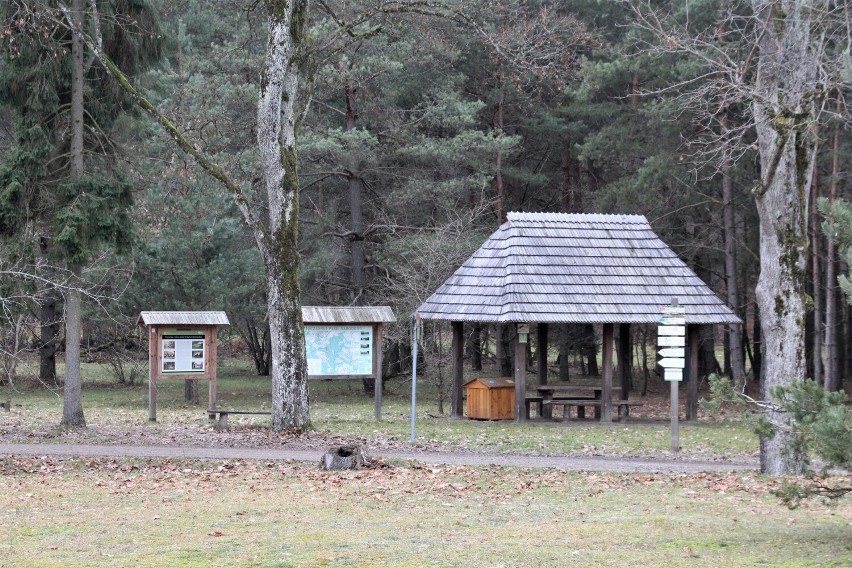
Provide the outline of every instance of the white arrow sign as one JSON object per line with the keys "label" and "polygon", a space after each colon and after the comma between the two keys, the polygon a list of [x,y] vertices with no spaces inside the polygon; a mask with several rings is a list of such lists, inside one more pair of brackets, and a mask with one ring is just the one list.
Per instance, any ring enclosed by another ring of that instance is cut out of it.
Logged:
{"label": "white arrow sign", "polygon": [[681,307],[672,307],[668,306],[666,307],[662,307],[660,311],[666,316],[685,316],[685,308]]}
{"label": "white arrow sign", "polygon": [[685,349],[676,347],[669,347],[667,348],[660,349],[656,352],[662,357],[672,357],[681,358],[685,357]]}
{"label": "white arrow sign", "polygon": [[658,364],[665,368],[684,368],[685,364],[685,359],[679,358],[663,358],[658,361]]}
{"label": "white arrow sign", "polygon": [[679,369],[665,369],[664,376],[664,380],[669,381],[683,381],[683,372]]}
{"label": "white arrow sign", "polygon": [[686,324],[684,317],[662,317],[657,321],[661,325],[678,325],[682,326]]}
{"label": "white arrow sign", "polygon": [[658,327],[658,335],[679,336],[685,335],[685,326],[672,326],[664,325]]}
{"label": "white arrow sign", "polygon": [[685,347],[685,336],[658,336],[658,346],[669,347]]}

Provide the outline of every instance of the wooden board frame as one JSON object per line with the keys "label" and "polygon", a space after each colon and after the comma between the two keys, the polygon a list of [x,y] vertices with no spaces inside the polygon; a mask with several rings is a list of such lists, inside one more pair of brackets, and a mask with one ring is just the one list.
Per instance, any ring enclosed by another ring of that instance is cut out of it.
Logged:
{"label": "wooden board frame", "polygon": [[[156,409],[157,391],[156,382],[162,380],[209,380],[209,404],[208,413],[216,412],[217,386],[217,349],[218,325],[182,324],[148,325],[149,353],[149,421],[156,422]],[[205,368],[202,373],[163,373],[162,368],[162,343],[165,330],[190,331],[200,331],[204,333],[206,342],[204,356]]]}
{"label": "wooden board frame", "polygon": [[373,378],[375,382],[375,393],[374,397],[375,417],[376,420],[381,420],[381,416],[383,381],[382,377],[383,369],[383,355],[382,351],[383,337],[383,322],[357,322],[347,323],[335,322],[333,323],[304,323],[305,328],[312,327],[328,326],[330,325],[342,327],[360,327],[371,326],[373,339],[372,352],[372,373],[363,375],[309,375],[308,380],[324,380],[357,379]]}

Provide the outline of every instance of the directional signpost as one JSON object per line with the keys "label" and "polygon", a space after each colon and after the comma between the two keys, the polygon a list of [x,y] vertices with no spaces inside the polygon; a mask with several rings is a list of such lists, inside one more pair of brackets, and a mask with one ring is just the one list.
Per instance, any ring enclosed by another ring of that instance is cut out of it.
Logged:
{"label": "directional signpost", "polygon": [[685,333],[686,329],[685,308],[678,306],[678,300],[673,298],[670,306],[662,307],[658,330],[658,354],[662,357],[657,363],[664,368],[664,380],[671,382],[671,450],[675,452],[679,451],[678,394],[678,383],[683,380],[683,370],[685,366]]}

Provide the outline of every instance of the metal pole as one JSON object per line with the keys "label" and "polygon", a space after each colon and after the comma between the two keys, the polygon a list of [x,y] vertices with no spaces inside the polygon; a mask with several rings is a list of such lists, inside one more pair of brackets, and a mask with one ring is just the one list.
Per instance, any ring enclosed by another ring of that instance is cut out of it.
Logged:
{"label": "metal pole", "polygon": [[[680,448],[679,441],[679,381],[670,381],[671,387],[670,393],[671,407],[670,411],[671,429],[671,434],[670,449],[674,452],[679,452]],[[679,306],[678,298],[671,298],[671,307],[675,308]]]}
{"label": "metal pole", "polygon": [[410,441],[414,443],[416,435],[416,392],[417,370],[417,320],[416,315],[412,317],[413,326],[412,337],[412,376],[411,399],[411,426]]}
{"label": "metal pole", "polygon": [[670,447],[672,452],[679,452],[679,415],[678,417],[679,402],[678,398],[679,394],[679,381],[669,381],[671,386],[671,395],[670,393],[671,405],[670,413],[671,421],[671,442]]}

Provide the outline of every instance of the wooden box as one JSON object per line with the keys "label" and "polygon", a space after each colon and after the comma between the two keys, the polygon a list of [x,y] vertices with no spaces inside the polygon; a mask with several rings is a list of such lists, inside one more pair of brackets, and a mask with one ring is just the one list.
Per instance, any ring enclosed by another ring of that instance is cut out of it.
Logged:
{"label": "wooden box", "polygon": [[467,415],[469,419],[498,420],[514,419],[515,395],[514,380],[502,378],[477,378],[466,383],[467,403]]}

